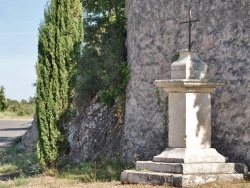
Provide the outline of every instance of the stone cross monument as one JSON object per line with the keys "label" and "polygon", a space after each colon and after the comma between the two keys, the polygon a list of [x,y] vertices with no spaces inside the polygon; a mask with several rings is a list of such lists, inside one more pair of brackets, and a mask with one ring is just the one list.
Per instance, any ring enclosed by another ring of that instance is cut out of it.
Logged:
{"label": "stone cross monument", "polygon": [[[226,158],[220,154],[213,148],[211,148],[211,93],[219,86],[223,86],[224,82],[212,81],[206,80],[207,67],[206,63],[199,58],[196,51],[191,51],[191,31],[190,29],[189,40],[189,50],[181,50],[179,59],[171,65],[171,80],[156,80],[155,85],[169,94],[169,124],[168,147],[160,154],[154,157],[152,161],[136,161],[136,170],[127,170],[122,173],[121,180],[124,183],[148,183],[161,185],[166,184],[179,187],[184,186],[192,186],[212,182],[242,180],[247,172],[247,168],[244,164],[226,163]],[[191,30],[191,14],[188,22]]]}
{"label": "stone cross monument", "polygon": [[188,51],[191,51],[191,41],[192,43],[191,36],[191,32],[192,24],[193,22],[197,22],[201,20],[194,20],[190,19],[192,18],[192,13],[191,6],[190,4],[189,15],[189,21],[181,22],[181,24],[185,24],[188,23],[189,25],[189,46]]}

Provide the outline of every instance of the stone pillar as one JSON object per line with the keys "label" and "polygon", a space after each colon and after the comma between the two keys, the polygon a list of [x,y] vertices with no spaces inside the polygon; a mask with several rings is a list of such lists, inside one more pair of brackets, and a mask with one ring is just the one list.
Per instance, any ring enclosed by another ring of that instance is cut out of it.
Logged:
{"label": "stone pillar", "polygon": [[206,63],[199,58],[196,51],[187,51],[185,50],[180,52],[180,58],[171,65],[171,80],[158,80],[155,82],[157,87],[163,88],[163,90],[169,93],[169,133],[168,137],[169,143],[168,142],[169,147],[161,154],[154,157],[154,162],[180,162],[189,163],[200,162],[225,162],[226,158],[219,154],[215,149],[211,149],[211,94],[219,86],[223,86],[224,82],[211,82],[206,80],[207,68]]}
{"label": "stone pillar", "polygon": [[219,86],[223,86],[224,82],[213,82],[205,80],[207,71],[207,67],[206,63],[199,59],[196,52],[191,51],[182,51],[178,60],[171,65],[171,80],[158,80],[155,82],[157,87],[163,88],[169,95],[169,147],[159,155],[155,156],[152,161],[136,161],[136,170],[125,170],[121,175],[121,181],[124,183],[134,183],[157,184],[162,185],[166,184],[179,187],[184,186],[192,186],[212,182],[220,182],[240,180],[244,179],[244,175],[249,171],[244,164],[226,163],[226,158],[220,154],[213,148],[211,148],[211,98],[210,94]]}

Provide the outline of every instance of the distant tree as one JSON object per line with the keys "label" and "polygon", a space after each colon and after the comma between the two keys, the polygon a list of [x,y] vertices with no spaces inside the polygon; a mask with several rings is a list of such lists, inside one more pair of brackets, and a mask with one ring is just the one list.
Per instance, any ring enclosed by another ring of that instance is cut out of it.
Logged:
{"label": "distant tree", "polygon": [[35,111],[35,104],[34,102],[30,102],[29,100],[29,102],[23,99],[20,101],[22,102],[20,102],[16,100],[7,99],[7,110],[8,112],[12,112],[17,115],[20,116],[30,116],[34,115]]}
{"label": "distant tree", "polygon": [[34,97],[29,97],[29,103],[31,104],[35,104],[36,98]]}
{"label": "distant tree", "polygon": [[22,99],[21,102],[23,104],[28,104],[28,101],[24,99]]}
{"label": "distant tree", "polygon": [[36,109],[38,132],[38,157],[44,168],[54,168],[59,155],[63,148],[66,141],[65,132],[63,124],[69,116],[74,107],[73,104],[74,91],[77,69],[77,63],[80,55],[83,31],[82,14],[82,5],[80,0],[51,0],[50,5],[45,9],[44,16],[44,20],[41,24],[39,30],[38,55],[38,61],[36,68],[38,79],[36,84],[37,88]]}
{"label": "distant tree", "polygon": [[8,111],[17,112],[19,109],[20,105],[18,101],[16,100],[7,99],[7,105],[8,103],[7,107],[8,105]]}
{"label": "distant tree", "polygon": [[0,89],[0,111],[5,111],[7,108],[7,101],[5,97],[5,90],[3,86],[1,86]]}

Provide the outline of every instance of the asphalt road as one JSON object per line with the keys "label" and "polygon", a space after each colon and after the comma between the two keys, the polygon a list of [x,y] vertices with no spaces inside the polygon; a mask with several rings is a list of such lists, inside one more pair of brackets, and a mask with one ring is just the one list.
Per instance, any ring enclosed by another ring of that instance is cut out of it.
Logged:
{"label": "asphalt road", "polygon": [[31,126],[32,120],[0,120],[0,151],[5,149],[8,145],[12,144],[11,143],[16,137],[21,136],[27,131],[27,129]]}

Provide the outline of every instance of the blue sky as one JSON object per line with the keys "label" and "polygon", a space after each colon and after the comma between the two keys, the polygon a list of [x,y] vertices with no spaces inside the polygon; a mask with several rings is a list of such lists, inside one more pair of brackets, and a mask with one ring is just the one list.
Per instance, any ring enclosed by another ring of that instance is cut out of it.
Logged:
{"label": "blue sky", "polygon": [[14,99],[17,100],[26,99],[26,100],[35,95],[35,87],[31,85],[36,82],[36,78],[35,65],[37,61],[37,54],[38,32],[39,25],[43,18],[43,13],[47,0],[0,0],[0,85],[3,85],[5,88],[5,92],[6,98]]}

